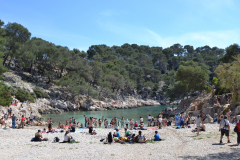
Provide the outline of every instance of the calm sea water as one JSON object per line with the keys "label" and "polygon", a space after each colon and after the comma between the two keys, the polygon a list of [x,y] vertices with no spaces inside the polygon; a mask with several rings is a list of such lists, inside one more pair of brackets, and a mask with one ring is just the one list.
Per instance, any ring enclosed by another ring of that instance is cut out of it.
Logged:
{"label": "calm sea water", "polygon": [[[130,119],[133,119],[134,121],[138,121],[139,124],[139,122],[140,116],[144,118],[145,123],[147,122],[147,118],[150,113],[153,116],[157,116],[159,112],[168,107],[171,107],[172,105],[171,106],[167,105],[162,105],[160,106],[146,106],[137,108],[129,109],[108,110],[106,111],[86,111],[68,112],[64,112],[60,114],[50,114],[42,115],[43,120],[47,121],[47,118],[52,118],[53,122],[54,122],[54,126],[57,126],[59,122],[64,123],[65,125],[66,120],[68,120],[73,117],[76,119],[76,122],[83,123],[84,126],[84,116],[85,114],[88,118],[90,117],[99,118],[97,119],[102,118],[103,115],[105,119],[106,117],[110,123],[110,120],[114,118],[116,116],[119,121],[122,117],[122,115],[126,121],[127,118],[130,122]],[[172,106],[176,107],[178,106],[174,105]]]}

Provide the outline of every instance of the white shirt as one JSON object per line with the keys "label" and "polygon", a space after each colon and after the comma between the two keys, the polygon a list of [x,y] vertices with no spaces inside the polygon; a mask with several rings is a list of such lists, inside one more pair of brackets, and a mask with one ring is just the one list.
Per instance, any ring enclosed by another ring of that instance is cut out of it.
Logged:
{"label": "white shirt", "polygon": [[140,118],[140,122],[143,122],[143,118]]}
{"label": "white shirt", "polygon": [[148,116],[148,119],[152,119],[152,117],[150,116]]}
{"label": "white shirt", "polygon": [[162,118],[158,118],[158,121],[161,122],[162,122]]}
{"label": "white shirt", "polygon": [[200,127],[201,125],[201,119],[200,118],[196,118],[196,123],[197,127]]}
{"label": "white shirt", "polygon": [[68,134],[64,136],[64,141],[69,141],[69,134]]}
{"label": "white shirt", "polygon": [[229,130],[228,129],[229,121],[226,119],[222,119],[220,123],[221,125],[221,129]]}
{"label": "white shirt", "polygon": [[129,123],[128,119],[124,122],[127,124]]}
{"label": "white shirt", "polygon": [[33,119],[33,114],[30,114],[30,119]]}

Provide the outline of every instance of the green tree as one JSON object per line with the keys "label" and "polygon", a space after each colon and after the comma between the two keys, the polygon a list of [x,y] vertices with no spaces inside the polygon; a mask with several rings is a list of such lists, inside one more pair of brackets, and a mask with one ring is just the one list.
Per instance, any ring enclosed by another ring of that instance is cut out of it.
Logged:
{"label": "green tree", "polygon": [[30,40],[31,33],[29,32],[27,28],[23,27],[21,24],[15,23],[9,23],[4,27],[6,32],[7,37],[6,38],[6,42],[5,47],[6,45],[5,57],[3,63],[4,65],[6,61],[9,57],[11,58],[9,62],[10,64],[11,59],[15,58],[17,56],[19,47],[29,40]]}
{"label": "green tree", "polygon": [[206,81],[209,79],[209,74],[208,76],[209,71],[202,68],[197,62],[191,61],[187,61],[185,62],[181,61],[178,69],[175,76],[176,76],[177,80],[181,82],[186,85],[187,85],[188,89],[193,91],[197,90],[202,89],[207,85],[212,88],[212,96],[214,96],[214,90],[210,84]]}

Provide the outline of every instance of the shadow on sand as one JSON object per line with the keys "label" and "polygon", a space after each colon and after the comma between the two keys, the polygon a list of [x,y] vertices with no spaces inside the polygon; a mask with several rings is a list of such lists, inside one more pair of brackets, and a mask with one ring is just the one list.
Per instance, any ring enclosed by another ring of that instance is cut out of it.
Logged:
{"label": "shadow on sand", "polygon": [[230,153],[226,152],[219,153],[209,154],[205,156],[202,157],[198,156],[180,156],[179,158],[185,159],[189,159],[204,160],[216,159],[221,160],[239,160],[240,158],[240,153],[239,148],[231,148],[231,152]]}

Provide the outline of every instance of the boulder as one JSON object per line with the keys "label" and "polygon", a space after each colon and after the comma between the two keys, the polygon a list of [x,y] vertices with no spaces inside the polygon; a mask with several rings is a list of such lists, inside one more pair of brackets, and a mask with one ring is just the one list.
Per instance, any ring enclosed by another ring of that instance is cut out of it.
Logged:
{"label": "boulder", "polygon": [[215,109],[212,107],[208,107],[210,108],[203,108],[202,112],[203,110],[203,114],[204,112],[207,116],[208,113],[211,117],[214,117]]}
{"label": "boulder", "polygon": [[236,118],[238,122],[240,119],[240,115],[237,115]]}
{"label": "boulder", "polygon": [[[192,115],[191,116],[196,116],[200,114],[200,110],[195,110],[197,111],[192,111]],[[190,112],[189,111],[189,115],[190,117]]]}
{"label": "boulder", "polygon": [[239,115],[240,113],[240,106],[237,106],[235,109],[235,114]]}
{"label": "boulder", "polygon": [[213,122],[213,118],[208,114],[206,115],[207,117],[204,121],[204,123],[212,123]]}

